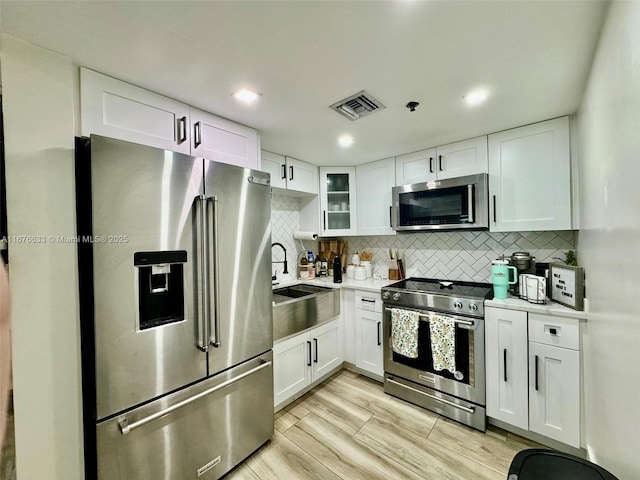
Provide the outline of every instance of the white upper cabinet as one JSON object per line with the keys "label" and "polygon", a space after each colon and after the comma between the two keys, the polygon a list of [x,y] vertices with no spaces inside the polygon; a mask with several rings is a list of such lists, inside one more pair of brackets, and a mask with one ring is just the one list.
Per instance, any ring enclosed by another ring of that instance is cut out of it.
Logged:
{"label": "white upper cabinet", "polygon": [[190,154],[189,106],[146,90],[81,67],[81,133],[85,136],[96,134],[183,153]]}
{"label": "white upper cabinet", "polygon": [[355,167],[321,167],[320,172],[320,204],[321,236],[351,236],[357,234],[356,211],[357,211],[356,194]]}
{"label": "white upper cabinet", "polygon": [[438,180],[482,173],[486,173],[488,167],[487,144],[487,136],[478,137],[396,157],[396,185],[403,185],[434,180]]}
{"label": "white upper cabinet", "polygon": [[572,228],[571,215],[570,140],[568,116],[488,135],[489,153],[490,223],[490,231],[523,231],[566,230]]}
{"label": "white upper cabinet", "polygon": [[81,67],[81,133],[85,136],[96,134],[204,158],[211,160],[259,170],[259,143],[258,132],[254,129],[197,109],[158,94]]}
{"label": "white upper cabinet", "polygon": [[395,162],[394,157],[362,165],[356,167],[358,214],[357,219],[358,235],[394,235],[395,231],[391,227],[392,189],[395,185]]}
{"label": "white upper cabinet", "polygon": [[436,149],[433,148],[402,155],[396,157],[396,186],[405,185],[432,180],[436,180],[435,160],[436,162]]}
{"label": "white upper cabinet", "polygon": [[271,187],[275,188],[286,189],[287,185],[286,178],[286,162],[284,156],[263,150],[261,150],[261,170],[270,174]]}
{"label": "white upper cabinet", "polygon": [[318,195],[318,167],[299,160],[263,150],[261,152],[261,169],[266,172],[270,173],[272,187],[284,190],[313,194]]}
{"label": "white upper cabinet", "polygon": [[258,134],[256,130],[203,111],[191,107],[190,112],[191,138],[191,155],[208,159],[214,161],[255,169],[259,169],[259,161]]}

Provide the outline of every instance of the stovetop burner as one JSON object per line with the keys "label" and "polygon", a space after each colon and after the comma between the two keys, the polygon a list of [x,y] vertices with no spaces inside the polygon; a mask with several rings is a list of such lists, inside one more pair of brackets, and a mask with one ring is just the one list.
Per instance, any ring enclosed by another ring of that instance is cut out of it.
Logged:
{"label": "stovetop burner", "polygon": [[402,289],[407,291],[422,292],[454,296],[461,296],[469,298],[485,299],[491,296],[492,292],[492,285],[484,283],[457,281],[450,281],[434,279],[411,277],[388,286],[392,288]]}
{"label": "stovetop burner", "polygon": [[382,288],[382,299],[387,307],[405,307],[422,310],[431,309],[438,311],[476,317],[484,317],[484,300],[493,298],[493,289],[491,284],[485,283],[446,280],[411,277]]}

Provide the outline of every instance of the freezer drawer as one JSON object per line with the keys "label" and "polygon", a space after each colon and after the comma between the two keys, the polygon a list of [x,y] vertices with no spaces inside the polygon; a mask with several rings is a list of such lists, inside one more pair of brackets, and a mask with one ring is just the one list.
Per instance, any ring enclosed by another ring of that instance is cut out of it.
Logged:
{"label": "freezer drawer", "polygon": [[126,413],[97,424],[97,462],[98,478],[102,480],[134,480],[218,479],[272,437],[274,431],[273,416],[273,382],[272,351],[264,354],[202,382]]}

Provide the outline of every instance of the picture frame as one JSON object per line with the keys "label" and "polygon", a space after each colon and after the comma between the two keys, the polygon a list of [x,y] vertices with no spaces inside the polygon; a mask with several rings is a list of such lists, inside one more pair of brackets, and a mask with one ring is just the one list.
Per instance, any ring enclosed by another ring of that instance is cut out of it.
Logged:
{"label": "picture frame", "polygon": [[575,310],[584,311],[584,269],[581,267],[572,266],[560,263],[549,263],[549,270],[550,294],[552,300]]}

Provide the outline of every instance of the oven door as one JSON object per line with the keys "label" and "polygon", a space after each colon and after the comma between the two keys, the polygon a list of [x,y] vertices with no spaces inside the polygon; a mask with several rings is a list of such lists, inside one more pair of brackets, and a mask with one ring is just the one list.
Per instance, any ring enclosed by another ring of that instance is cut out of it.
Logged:
{"label": "oven door", "polygon": [[[485,405],[484,323],[483,319],[458,316],[424,310],[419,310],[418,345],[418,358],[409,358],[393,351],[391,335],[391,308],[385,307],[383,319],[384,337],[383,347],[385,372],[466,400],[481,405]],[[446,315],[455,321],[455,358],[456,368],[454,373],[446,369],[439,371],[434,369],[429,321],[429,313],[436,313],[440,315]]]}

